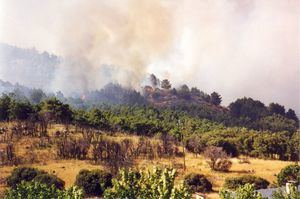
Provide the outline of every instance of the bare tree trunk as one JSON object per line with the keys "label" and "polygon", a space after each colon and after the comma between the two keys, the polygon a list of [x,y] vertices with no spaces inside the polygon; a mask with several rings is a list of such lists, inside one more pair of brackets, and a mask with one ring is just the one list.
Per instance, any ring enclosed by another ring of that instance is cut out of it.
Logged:
{"label": "bare tree trunk", "polygon": [[182,145],[183,149],[183,168],[185,172],[186,170],[186,160],[185,155],[186,157],[185,150],[184,142],[182,140],[183,145],[182,143],[183,147]]}

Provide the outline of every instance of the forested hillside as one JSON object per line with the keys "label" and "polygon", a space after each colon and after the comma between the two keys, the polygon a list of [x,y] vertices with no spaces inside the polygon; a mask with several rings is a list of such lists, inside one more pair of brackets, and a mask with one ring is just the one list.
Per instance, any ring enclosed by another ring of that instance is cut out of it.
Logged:
{"label": "forested hillside", "polygon": [[0,89],[6,96],[10,96],[17,101],[29,102],[33,104],[37,105],[46,99],[52,98],[56,98],[62,102],[70,105],[75,110],[89,110],[96,108],[111,107],[113,110],[115,107],[126,106],[133,108],[139,107],[141,108],[148,107],[160,111],[171,111],[177,114],[185,114],[194,119],[205,119],[229,127],[244,127],[249,129],[274,132],[284,131],[291,132],[295,132],[299,126],[299,120],[294,110],[285,108],[284,106],[277,103],[270,103],[268,106],[258,100],[253,99],[249,97],[240,98],[233,102],[227,107],[221,105],[222,99],[221,95],[216,92],[208,94],[195,87],[190,88],[186,85],[176,88],[172,88],[168,80],[163,80],[168,82],[169,87],[152,84],[144,86],[142,92],[137,91],[133,89],[125,88],[118,84],[114,84],[110,83],[100,90],[92,91],[72,96],[73,97],[65,97],[63,93],[59,92],[55,93],[47,93],[40,89],[33,89],[17,84],[12,84],[8,82],[4,82],[0,80]]}
{"label": "forested hillside", "polygon": [[[297,132],[299,121],[293,110],[285,111],[284,107],[278,104],[272,103],[268,106],[258,101],[248,98],[239,99],[230,104],[228,108],[223,107],[210,101],[203,103],[175,105],[170,107],[158,106],[149,102],[148,98],[141,96],[138,92],[124,89],[117,85],[111,85],[98,92],[96,99],[92,99],[90,94],[86,99],[78,98],[65,98],[61,96],[62,101],[52,96],[48,96],[41,90],[31,90],[28,98],[20,93],[15,93],[3,94],[0,100],[0,121],[18,121],[27,125],[40,125],[47,130],[47,124],[54,123],[62,123],[66,125],[73,124],[80,127],[89,128],[93,128],[105,131],[116,132],[125,132],[131,134],[143,136],[169,135],[178,140],[184,140],[188,150],[197,153],[203,152],[206,147],[211,146],[222,147],[229,155],[236,156],[240,154],[256,157],[273,158],[284,160],[298,160],[299,144],[299,131]],[[72,100],[81,102],[80,108],[73,106]],[[101,103],[93,103],[100,99],[108,100]],[[108,104],[104,104],[110,99],[114,99]],[[159,90],[159,92],[170,92],[163,90]],[[71,106],[67,103],[71,102]]]}

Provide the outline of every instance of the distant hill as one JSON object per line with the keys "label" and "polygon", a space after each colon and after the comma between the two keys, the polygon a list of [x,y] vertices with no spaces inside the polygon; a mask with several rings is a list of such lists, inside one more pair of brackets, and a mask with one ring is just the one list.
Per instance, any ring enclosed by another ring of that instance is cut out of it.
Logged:
{"label": "distant hill", "polygon": [[29,93],[31,89],[25,86],[18,84],[19,83],[13,84],[7,81],[6,82],[0,79],[0,94],[2,93],[19,92],[20,92],[26,96],[28,96],[28,92]]}
{"label": "distant hill", "polygon": [[49,85],[53,79],[56,66],[60,63],[60,59],[58,56],[50,54],[47,52],[38,52],[35,48],[30,49],[26,49],[20,48],[6,44],[0,43],[0,79],[14,83],[18,83],[28,87],[33,87],[46,89]]}
{"label": "distant hill", "polygon": [[136,104],[139,105],[143,105],[147,103],[144,97],[137,91],[133,89],[125,88],[118,84],[117,84],[110,83],[105,86],[102,89],[93,91],[86,93],[82,96],[81,97],[84,101],[90,104],[98,104],[102,103],[111,104],[123,104],[132,105]]}

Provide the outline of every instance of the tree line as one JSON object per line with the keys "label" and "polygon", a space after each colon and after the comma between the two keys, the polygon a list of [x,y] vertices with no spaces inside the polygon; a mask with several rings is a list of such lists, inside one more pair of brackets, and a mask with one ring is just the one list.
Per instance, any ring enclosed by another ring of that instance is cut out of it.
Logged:
{"label": "tree line", "polygon": [[[299,119],[293,109],[286,109],[283,105],[276,103],[271,103],[267,105],[258,100],[244,97],[230,103],[228,107],[219,106],[222,101],[222,96],[216,92],[208,94],[195,87],[190,88],[185,84],[176,88],[172,88],[172,85],[168,79],[160,80],[153,74],[150,77],[150,86],[144,87],[144,93],[141,93],[133,89],[125,88],[118,84],[114,84],[110,83],[100,90],[92,91],[69,97],[65,97],[61,92],[45,94],[42,89],[27,89],[26,92],[21,89],[16,89],[13,93],[5,94],[16,101],[29,102],[38,107],[44,101],[51,98],[55,98],[64,104],[68,104],[74,109],[80,109],[88,111],[94,108],[102,109],[104,104],[111,106],[147,107],[154,108],[147,96],[149,93],[145,91],[149,87],[152,93],[152,97],[156,97],[163,101],[160,97],[162,92],[180,99],[177,103],[172,103],[167,107],[155,107],[161,112],[165,112],[165,108],[177,113],[184,113],[192,118],[205,119],[222,124],[228,127],[233,127],[237,126],[257,130],[277,132],[284,131],[295,132],[299,127]],[[0,103],[0,120],[7,119],[8,116],[7,109],[9,99],[2,96]],[[24,108],[30,108],[27,103],[23,103]],[[11,114],[11,118],[16,117]]]}

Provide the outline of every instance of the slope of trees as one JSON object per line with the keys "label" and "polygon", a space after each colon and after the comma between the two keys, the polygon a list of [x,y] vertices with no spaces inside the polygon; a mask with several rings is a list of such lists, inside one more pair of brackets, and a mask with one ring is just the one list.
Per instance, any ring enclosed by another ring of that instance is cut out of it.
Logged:
{"label": "slope of trees", "polygon": [[[214,122],[197,116],[203,109],[200,110],[195,107],[188,109],[186,107],[170,108],[159,108],[146,105],[99,105],[94,108],[86,110],[72,108],[68,105],[53,97],[45,99],[36,105],[25,98],[18,99],[14,94],[0,96],[0,121],[16,121],[18,125],[13,131],[17,134],[46,135],[47,131],[48,125],[52,123],[61,123],[66,125],[73,124],[79,129],[94,129],[113,132],[120,131],[145,136],[153,136],[158,134],[165,135],[170,135],[180,141],[184,141],[187,149],[195,153],[201,153],[209,146],[221,147],[229,156],[238,156],[239,154],[265,158],[287,160],[295,160],[299,159],[299,147],[294,144],[299,142],[299,131],[297,131],[297,122],[298,118],[290,119],[282,115],[288,115],[292,116],[293,111],[283,114],[282,107],[275,105],[270,106],[274,108],[267,108],[263,103],[248,98],[240,99],[233,103],[229,107],[232,118],[225,114],[219,116],[219,120],[232,121],[231,125],[225,125],[219,122]],[[73,157],[72,148],[61,150],[60,156]],[[72,144],[83,144],[83,142],[78,143],[71,140],[64,140],[65,144],[60,145],[63,146]],[[252,126],[258,130],[251,130],[241,127],[225,127],[234,125],[235,121],[237,126],[243,126],[247,127]],[[280,109],[282,114],[271,114],[268,109],[275,110]]]}
{"label": "slope of trees", "polygon": [[215,130],[199,134],[194,134],[187,138],[186,147],[188,150],[196,154],[200,154],[204,152],[207,147],[211,146],[222,147],[225,152],[229,155],[233,156],[237,156],[238,154],[250,156],[255,157],[271,159],[290,160],[299,160],[299,146],[297,145],[299,138],[299,131],[298,131],[291,135],[290,133],[286,132],[282,132],[272,133],[265,131],[249,131],[245,129],[241,128],[229,128],[222,130]]}
{"label": "slope of trees", "polygon": [[258,100],[254,100],[251,98],[241,98],[243,99],[238,99],[234,102],[229,105],[229,112],[231,117],[233,118],[232,123],[236,125],[254,129],[257,130],[269,130],[274,132],[279,131],[284,131],[294,132],[299,126],[299,120],[292,109],[290,109],[286,113],[284,106],[280,105],[276,103],[271,103],[268,107],[264,104]]}
{"label": "slope of trees", "polygon": [[[165,79],[161,81],[153,74],[150,78],[152,86],[146,86],[143,94],[133,89],[125,88],[118,84],[114,84],[110,83],[100,90],[92,91],[72,96],[73,97],[66,97],[60,92],[46,95],[42,90],[25,88],[19,86],[12,89],[13,93],[6,93],[6,97],[2,96],[0,100],[0,120],[7,119],[9,102],[12,98],[15,101],[29,102],[37,106],[47,99],[56,97],[60,101],[71,106],[75,109],[79,109],[88,110],[94,108],[102,109],[104,104],[111,106],[120,105],[144,107],[145,106],[149,107],[154,106],[158,109],[170,109],[176,112],[183,112],[191,117],[199,119],[207,119],[224,125],[228,127],[238,126],[256,130],[263,130],[275,132],[284,131],[295,132],[299,127],[299,120],[294,110],[288,109],[277,103],[270,103],[268,107],[260,101],[245,97],[230,103],[228,107],[224,107],[220,106],[222,99],[221,95],[215,92],[210,95],[203,92],[196,87],[189,88],[185,83],[178,88],[172,88],[169,80]],[[159,107],[155,102],[159,102]],[[151,94],[151,100],[148,98]],[[160,86],[164,89],[159,89]]]}

